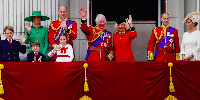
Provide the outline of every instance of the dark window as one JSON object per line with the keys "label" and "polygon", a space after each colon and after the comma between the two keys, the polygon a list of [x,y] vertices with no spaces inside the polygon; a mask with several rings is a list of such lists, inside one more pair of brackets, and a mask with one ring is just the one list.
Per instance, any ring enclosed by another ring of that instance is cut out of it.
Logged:
{"label": "dark window", "polygon": [[158,17],[158,0],[91,0],[92,2],[92,24],[95,25],[95,19],[97,14],[104,14],[106,17],[107,21],[115,21],[117,17],[122,16],[128,17],[129,14],[131,14],[133,18],[133,20],[152,20],[157,21]]}

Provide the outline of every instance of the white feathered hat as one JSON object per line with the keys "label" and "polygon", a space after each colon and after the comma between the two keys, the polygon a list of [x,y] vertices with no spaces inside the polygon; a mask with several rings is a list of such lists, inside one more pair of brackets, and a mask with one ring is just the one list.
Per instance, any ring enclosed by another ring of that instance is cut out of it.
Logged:
{"label": "white feathered hat", "polygon": [[189,14],[184,18],[185,19],[181,22],[183,23],[186,22],[186,21],[188,18],[192,20],[193,24],[195,22],[199,23],[200,21],[200,12],[193,12]]}

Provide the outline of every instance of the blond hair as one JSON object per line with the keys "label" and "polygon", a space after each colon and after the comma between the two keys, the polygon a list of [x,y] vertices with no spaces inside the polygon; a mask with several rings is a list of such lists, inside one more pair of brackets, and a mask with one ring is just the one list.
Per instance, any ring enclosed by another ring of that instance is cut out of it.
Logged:
{"label": "blond hair", "polygon": [[[126,31],[129,30],[130,27],[129,26],[128,22],[123,22],[125,25],[125,29]],[[117,22],[114,27],[117,31],[119,31]],[[120,22],[120,24],[121,24],[121,23]]]}
{"label": "blond hair", "polygon": [[37,41],[35,41],[31,43],[31,46],[39,45],[40,47],[40,43]]}
{"label": "blond hair", "polygon": [[6,32],[6,30],[10,30],[10,31],[14,32],[14,30],[12,26],[7,26],[4,28],[4,32]]}

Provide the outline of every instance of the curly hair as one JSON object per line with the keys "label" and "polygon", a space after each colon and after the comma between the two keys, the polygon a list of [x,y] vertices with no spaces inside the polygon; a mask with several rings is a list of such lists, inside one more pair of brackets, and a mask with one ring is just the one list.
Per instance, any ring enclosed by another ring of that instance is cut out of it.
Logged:
{"label": "curly hair", "polygon": [[[129,26],[128,22],[123,22],[125,25],[125,29],[126,31],[129,30],[130,26]],[[117,22],[114,27],[117,31],[119,31]],[[120,22],[120,24],[121,24],[121,23]]]}

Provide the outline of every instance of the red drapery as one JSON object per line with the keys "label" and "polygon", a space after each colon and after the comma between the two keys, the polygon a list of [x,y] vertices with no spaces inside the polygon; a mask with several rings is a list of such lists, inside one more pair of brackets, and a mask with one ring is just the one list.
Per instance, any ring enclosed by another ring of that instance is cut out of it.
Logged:
{"label": "red drapery", "polygon": [[0,97],[6,100],[78,100],[84,95],[88,96],[94,100],[156,100],[164,100],[167,96],[171,95],[175,96],[179,100],[200,100],[200,83],[199,79],[200,75],[200,62],[190,61],[179,61],[173,62],[172,73],[173,81],[175,89],[175,93],[169,93],[169,86],[170,80],[168,62],[87,62],[89,66],[87,69],[87,76],[89,87],[89,92],[84,93],[83,89],[84,79],[84,71],[83,64],[86,62],[71,62],[67,63],[47,62],[42,63],[20,62],[16,62],[4,63],[4,68],[2,71],[2,78],[5,94]]}

